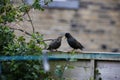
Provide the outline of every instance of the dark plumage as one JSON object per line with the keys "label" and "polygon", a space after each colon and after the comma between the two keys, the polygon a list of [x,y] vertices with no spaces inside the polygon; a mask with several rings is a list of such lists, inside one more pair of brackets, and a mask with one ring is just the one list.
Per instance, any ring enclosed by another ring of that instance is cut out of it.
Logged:
{"label": "dark plumage", "polygon": [[49,45],[48,50],[58,49],[61,45],[62,37],[64,36],[61,36],[56,39],[53,39],[51,43]]}
{"label": "dark plumage", "polygon": [[68,44],[74,49],[81,49],[81,51],[84,47],[80,44],[82,43],[79,43],[76,39],[72,37],[70,33],[66,33],[65,36],[67,39]]}

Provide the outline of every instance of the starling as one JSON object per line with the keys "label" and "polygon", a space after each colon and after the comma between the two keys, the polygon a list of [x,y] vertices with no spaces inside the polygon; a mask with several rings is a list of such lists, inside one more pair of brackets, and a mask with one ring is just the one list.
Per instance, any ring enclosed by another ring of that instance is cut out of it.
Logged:
{"label": "starling", "polygon": [[78,49],[83,50],[84,47],[80,44],[82,43],[79,43],[76,39],[72,37],[70,33],[65,33],[65,36],[67,39],[68,44],[74,49]]}
{"label": "starling", "polygon": [[64,36],[60,36],[56,39],[53,39],[51,43],[49,45],[48,50],[54,50],[55,48],[55,50],[59,48],[61,45],[62,37]]}

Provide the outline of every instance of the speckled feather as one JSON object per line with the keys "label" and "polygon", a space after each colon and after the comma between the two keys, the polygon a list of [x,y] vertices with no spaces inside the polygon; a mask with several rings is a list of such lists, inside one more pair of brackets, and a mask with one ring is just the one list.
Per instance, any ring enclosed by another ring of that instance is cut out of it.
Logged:
{"label": "speckled feather", "polygon": [[53,39],[52,41],[49,45],[48,50],[58,49],[61,45],[62,37],[62,36],[58,37],[57,39]]}

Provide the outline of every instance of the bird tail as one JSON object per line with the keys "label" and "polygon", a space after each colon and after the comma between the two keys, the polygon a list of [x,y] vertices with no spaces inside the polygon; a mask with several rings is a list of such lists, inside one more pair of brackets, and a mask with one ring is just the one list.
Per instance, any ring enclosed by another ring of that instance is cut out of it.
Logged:
{"label": "bird tail", "polygon": [[84,48],[84,46],[82,45],[80,45],[80,49],[83,50]]}
{"label": "bird tail", "polygon": [[50,50],[49,46],[47,49],[48,50]]}

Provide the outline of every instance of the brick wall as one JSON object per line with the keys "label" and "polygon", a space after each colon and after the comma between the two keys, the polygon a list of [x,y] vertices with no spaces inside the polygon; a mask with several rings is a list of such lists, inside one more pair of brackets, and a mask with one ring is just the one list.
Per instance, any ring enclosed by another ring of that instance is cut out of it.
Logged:
{"label": "brick wall", "polygon": [[[64,34],[65,32],[69,32],[79,41],[86,47],[85,51],[120,51],[120,11],[120,0],[80,0],[80,8],[77,10],[56,9],[45,9],[45,11],[41,12],[43,11],[32,10],[31,9],[30,14],[33,20],[35,28],[35,30],[45,35],[45,39],[51,38],[55,38],[60,34]],[[66,50],[68,51],[72,49],[67,45],[67,44],[64,38],[63,41],[62,45],[59,50]],[[28,31],[30,31],[32,30],[30,26],[31,26],[29,22],[23,22],[25,23],[21,25],[27,26],[24,29]],[[21,32],[16,32],[19,33]]]}

